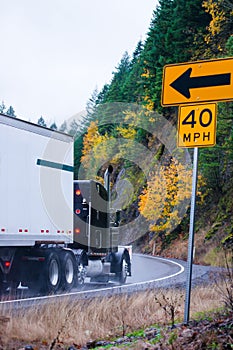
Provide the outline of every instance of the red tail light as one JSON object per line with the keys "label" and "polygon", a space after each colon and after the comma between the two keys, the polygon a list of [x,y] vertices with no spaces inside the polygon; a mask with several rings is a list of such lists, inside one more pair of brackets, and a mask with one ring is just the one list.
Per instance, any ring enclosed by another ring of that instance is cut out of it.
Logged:
{"label": "red tail light", "polygon": [[11,266],[11,262],[9,261],[5,261],[4,264],[5,267],[8,268]]}
{"label": "red tail light", "polygon": [[78,216],[81,212],[81,210],[80,209],[76,209],[75,212]]}
{"label": "red tail light", "polygon": [[80,189],[77,189],[75,193],[77,196],[81,195],[81,193]]}

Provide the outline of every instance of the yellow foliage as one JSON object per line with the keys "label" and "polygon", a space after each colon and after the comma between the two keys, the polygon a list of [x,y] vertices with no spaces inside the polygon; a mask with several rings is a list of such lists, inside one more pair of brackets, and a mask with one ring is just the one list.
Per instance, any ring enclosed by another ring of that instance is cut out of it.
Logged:
{"label": "yellow foliage", "polygon": [[[212,19],[208,27],[209,34],[206,35],[205,40],[206,41],[208,45],[209,44],[212,38],[221,32],[225,21],[226,21],[226,15],[221,4],[222,4],[222,0],[205,0],[207,1],[203,1],[202,6],[204,7],[205,11],[211,15]],[[223,51],[221,47],[219,47],[219,51]]]}
{"label": "yellow foliage", "polygon": [[133,140],[135,138],[136,134],[136,130],[134,128],[130,127],[131,128],[125,128],[120,126],[119,125],[116,129],[122,137],[126,138],[127,139],[131,139]]}
{"label": "yellow foliage", "polygon": [[97,122],[91,122],[85,135],[83,141],[83,148],[82,152],[81,163],[84,168],[87,172],[86,176],[89,178],[97,178],[98,171],[101,167],[109,158],[108,156],[111,151],[111,146],[112,146],[110,138],[106,135],[100,135],[98,129]]}
{"label": "yellow foliage", "polygon": [[[98,130],[98,122],[91,122],[84,137],[83,142],[83,147],[82,152],[81,163],[85,171],[85,177],[94,179],[100,182],[100,178],[98,177],[98,173],[106,162],[113,164],[111,165],[117,164],[117,159],[121,158],[122,152],[117,138],[110,136],[106,133],[105,135],[101,135]],[[124,138],[133,139],[135,135],[136,131],[132,129],[127,130],[122,127],[119,127],[119,130]]]}
{"label": "yellow foliage", "polygon": [[142,78],[143,77],[149,78],[150,74],[149,70],[145,68],[144,69],[144,73],[141,74]]}
{"label": "yellow foliage", "polygon": [[145,108],[149,111],[153,111],[154,109],[154,102],[148,97],[150,96],[146,96],[145,95],[144,100],[146,103]]}
{"label": "yellow foliage", "polygon": [[182,218],[178,208],[181,208],[184,201],[190,198],[191,194],[192,181],[192,171],[176,161],[177,160],[172,160],[170,166],[162,166],[152,174],[150,174],[150,179],[147,184],[147,188],[142,193],[139,198],[139,211],[146,219],[150,221],[150,230],[156,232],[161,232],[161,231],[169,233],[173,229],[179,224]]}

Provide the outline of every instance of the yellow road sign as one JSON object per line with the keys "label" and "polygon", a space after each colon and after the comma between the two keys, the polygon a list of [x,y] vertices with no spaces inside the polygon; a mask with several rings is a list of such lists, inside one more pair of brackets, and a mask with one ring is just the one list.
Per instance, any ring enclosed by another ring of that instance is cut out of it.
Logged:
{"label": "yellow road sign", "polygon": [[201,103],[205,102],[233,100],[233,56],[232,58],[228,58],[204,61],[200,61],[170,65],[164,66],[163,77],[162,99],[161,102],[163,106],[170,106],[182,104]]}
{"label": "yellow road sign", "polygon": [[216,142],[216,103],[208,103],[210,104],[190,105],[180,106],[179,110],[178,131],[178,147],[207,147],[214,146]]}

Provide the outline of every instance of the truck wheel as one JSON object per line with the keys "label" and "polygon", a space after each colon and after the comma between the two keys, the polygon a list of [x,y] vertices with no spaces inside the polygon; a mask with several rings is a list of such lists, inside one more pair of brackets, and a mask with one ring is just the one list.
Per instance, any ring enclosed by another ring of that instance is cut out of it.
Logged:
{"label": "truck wheel", "polygon": [[84,284],[85,279],[86,275],[86,270],[85,266],[81,263],[79,263],[78,267],[78,271],[77,286],[79,287]]}
{"label": "truck wheel", "polygon": [[123,257],[121,265],[121,270],[118,274],[118,280],[120,284],[125,284],[127,278],[128,266],[126,261],[124,257]]}
{"label": "truck wheel", "polygon": [[57,254],[53,252],[48,255],[48,256],[46,260],[45,273],[44,277],[45,277],[44,283],[43,290],[48,293],[54,293],[59,289],[61,280],[61,266],[59,258]]}
{"label": "truck wheel", "polygon": [[61,285],[63,290],[69,291],[74,287],[76,280],[76,275],[77,273],[75,257],[69,252],[65,252],[64,254],[61,254],[61,262],[62,272],[61,270],[62,276]]}

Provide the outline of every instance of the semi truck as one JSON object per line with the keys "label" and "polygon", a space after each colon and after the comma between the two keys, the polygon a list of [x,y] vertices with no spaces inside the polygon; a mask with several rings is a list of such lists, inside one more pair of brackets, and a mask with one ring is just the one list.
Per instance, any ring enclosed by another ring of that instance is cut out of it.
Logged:
{"label": "semi truck", "polygon": [[16,289],[20,285],[42,293],[55,293],[59,291],[69,291],[74,287],[84,284],[87,279],[96,282],[107,282],[111,280],[125,284],[127,276],[131,276],[131,258],[130,247],[120,246],[119,237],[119,212],[113,213],[110,204],[110,192],[109,180],[112,170],[110,165],[106,170],[104,184],[91,180],[74,180],[73,150],[74,139],[69,135],[34,124],[26,121],[0,114],[0,191],[1,195],[0,216],[0,290],[1,294],[11,289]]}

